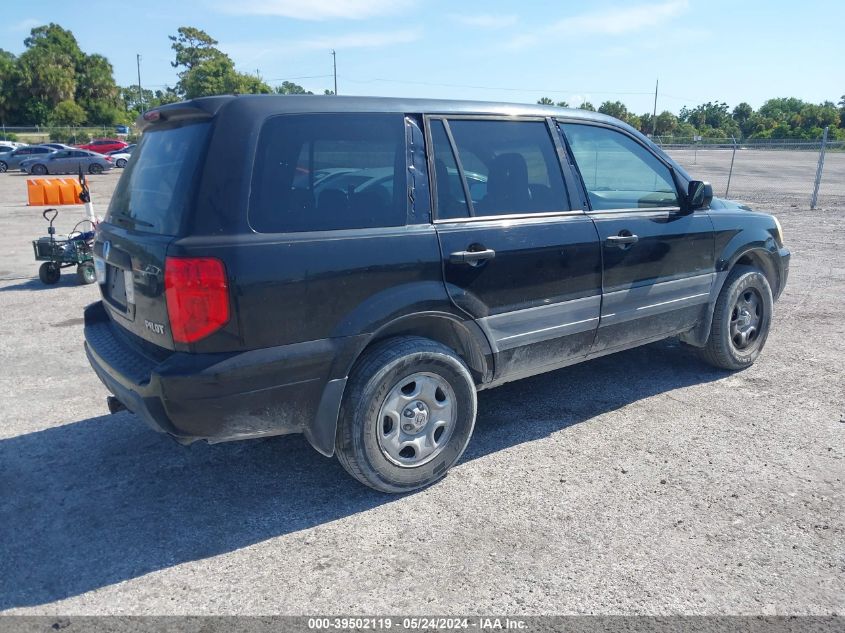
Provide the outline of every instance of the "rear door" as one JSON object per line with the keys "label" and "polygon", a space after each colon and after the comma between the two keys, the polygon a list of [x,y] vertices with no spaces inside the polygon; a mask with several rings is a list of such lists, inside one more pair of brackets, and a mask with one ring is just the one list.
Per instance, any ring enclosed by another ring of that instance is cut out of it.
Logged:
{"label": "rear door", "polygon": [[574,182],[571,172],[559,162],[564,151],[548,120],[540,118],[450,117],[430,116],[427,120],[430,171],[434,176],[435,223],[443,257],[446,286],[453,303],[480,323],[495,350],[497,378],[527,374],[571,359],[585,356],[592,344],[599,318],[601,265],[598,238],[592,222],[569,198]]}
{"label": "rear door", "polygon": [[99,225],[95,247],[95,259],[104,305],[115,323],[129,332],[158,346],[173,350],[174,344],[170,329],[164,292],[164,272],[167,249],[174,237],[180,235],[185,221],[193,206],[196,184],[212,123],[205,121],[152,127],[145,131],[138,146],[135,159],[125,169],[115,190],[104,222]]}
{"label": "rear door", "polygon": [[603,296],[600,326],[593,351],[600,351],[628,345],[690,328],[702,317],[715,276],[714,235],[712,223],[707,212],[687,212],[681,209],[679,188],[669,165],[632,135],[612,126],[572,121],[561,125],[579,170],[589,204],[589,214],[595,223],[602,244],[603,262]]}

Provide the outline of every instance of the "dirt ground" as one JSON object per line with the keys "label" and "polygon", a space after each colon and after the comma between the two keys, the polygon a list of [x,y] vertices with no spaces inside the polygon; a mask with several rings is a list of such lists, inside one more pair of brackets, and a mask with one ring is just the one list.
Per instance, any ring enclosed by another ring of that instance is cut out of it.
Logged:
{"label": "dirt ground", "polygon": [[[24,206],[25,176],[0,173],[0,361],[0,612],[51,614],[500,613],[707,614],[842,614],[845,604],[845,206],[829,205],[810,212],[806,201],[774,200],[765,207],[779,215],[793,256],[790,282],[778,305],[766,349],[754,367],[735,375],[706,367],[675,342],[663,342],[482,392],[476,432],[466,455],[444,481],[420,493],[397,497],[377,494],[347,477],[336,461],[321,457],[299,436],[212,446],[183,447],[150,430],[130,413],[107,415],[104,389],[87,365],[82,346],[82,308],[98,296],[97,286],[79,287],[71,274],[52,288],[38,282],[30,240],[46,233],[40,209]],[[102,212],[119,174],[91,178],[95,204]],[[81,207],[62,210],[58,229],[68,231],[82,213]]]}

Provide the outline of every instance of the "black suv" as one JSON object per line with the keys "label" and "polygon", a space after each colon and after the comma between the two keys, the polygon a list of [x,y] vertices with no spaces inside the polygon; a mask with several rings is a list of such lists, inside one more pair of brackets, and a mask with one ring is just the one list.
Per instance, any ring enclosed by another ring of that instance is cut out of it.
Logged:
{"label": "black suv", "polygon": [[225,96],[167,105],[144,114],[144,134],[119,182],[95,245],[95,262],[103,299],[85,309],[86,350],[92,367],[111,392],[110,409],[128,408],[156,429],[186,443],[200,439],[214,442],[301,432],[321,454],[336,455],[352,476],[381,491],[405,492],[437,481],[461,457],[473,431],[478,390],[676,335],[716,366],[738,371],[754,362],[766,341],[775,300],[786,284],[789,258],[777,219],[713,197],[710,185],[695,180],[648,139],[614,118],[578,110],[490,103],[341,97]]}

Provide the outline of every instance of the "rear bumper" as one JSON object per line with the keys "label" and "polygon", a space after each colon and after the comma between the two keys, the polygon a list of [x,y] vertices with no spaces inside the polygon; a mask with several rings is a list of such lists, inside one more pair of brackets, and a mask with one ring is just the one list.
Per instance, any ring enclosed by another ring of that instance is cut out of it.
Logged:
{"label": "rear bumper", "polygon": [[[291,433],[305,433],[318,450],[325,453],[333,449],[333,432],[329,450],[315,442],[313,426],[325,391],[337,392],[337,381],[329,381],[329,373],[340,339],[330,339],[237,353],[207,354],[171,353],[165,358],[153,359],[111,322],[101,302],[96,302],[85,309],[85,348],[90,364],[102,382],[123,404],[155,430],[165,433],[184,443],[200,440],[218,442]],[[334,389],[326,389],[327,384],[334,384]]]}

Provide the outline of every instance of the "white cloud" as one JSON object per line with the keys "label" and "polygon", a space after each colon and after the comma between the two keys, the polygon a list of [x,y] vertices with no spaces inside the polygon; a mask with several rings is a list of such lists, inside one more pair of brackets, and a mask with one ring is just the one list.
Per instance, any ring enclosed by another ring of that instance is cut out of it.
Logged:
{"label": "white cloud", "polygon": [[406,10],[409,4],[416,0],[262,0],[225,0],[227,1],[216,5],[219,10],[226,13],[249,15],[270,15],[305,20],[357,19],[364,19],[387,14],[393,14]]}
{"label": "white cloud", "polygon": [[507,48],[519,48],[538,43],[547,38],[558,35],[582,36],[587,35],[619,35],[657,26],[685,12],[688,7],[688,0],[668,0],[660,3],[645,4],[619,9],[609,9],[567,17],[557,21],[537,32],[517,35],[505,44]]}
{"label": "white cloud", "polygon": [[470,15],[454,14],[449,15],[453,20],[469,26],[487,29],[499,29],[514,25],[518,22],[518,15],[474,14]]}
{"label": "white cloud", "polygon": [[301,41],[293,44],[300,49],[335,49],[340,50],[348,48],[378,48],[417,41],[422,38],[422,31],[418,29],[406,29],[394,31],[384,32],[351,33],[338,36],[322,36]]}
{"label": "white cloud", "polygon": [[422,38],[422,31],[418,29],[405,29],[404,30],[377,32],[356,32],[333,36],[325,36],[296,40],[251,41],[237,42],[220,42],[220,48],[228,53],[238,65],[251,64],[269,56],[275,57],[294,54],[305,51],[323,50],[327,52],[332,49],[341,50],[355,48],[380,48],[417,41]]}
{"label": "white cloud", "polygon": [[28,18],[23,20],[8,27],[8,31],[19,32],[28,32],[32,29],[38,26],[46,24],[45,22],[34,18]]}
{"label": "white cloud", "polygon": [[649,4],[630,7],[625,9],[601,11],[565,18],[553,24],[551,28],[559,32],[568,32],[616,35],[639,30],[657,25],[682,13],[687,9],[689,3],[685,0],[670,0],[659,4]]}

